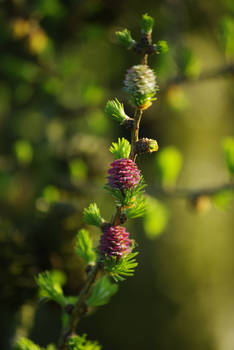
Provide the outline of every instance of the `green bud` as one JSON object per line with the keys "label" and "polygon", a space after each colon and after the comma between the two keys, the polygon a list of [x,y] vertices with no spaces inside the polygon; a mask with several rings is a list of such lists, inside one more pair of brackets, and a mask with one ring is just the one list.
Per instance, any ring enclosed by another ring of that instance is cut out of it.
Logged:
{"label": "green bud", "polygon": [[225,158],[226,164],[228,170],[231,175],[234,175],[234,137],[227,137],[224,141],[223,146]]}
{"label": "green bud", "polygon": [[18,140],[14,145],[14,150],[18,161],[22,164],[26,164],[30,163],[33,157],[33,149],[31,145],[28,141],[24,140]]}
{"label": "green bud", "polygon": [[183,160],[182,156],[178,149],[172,146],[169,146],[160,151],[156,159],[157,174],[159,177],[163,186],[166,187],[174,186],[176,182],[180,172],[182,166]]}
{"label": "green bud", "polygon": [[92,341],[86,340],[86,336],[85,334],[81,336],[79,335],[74,335],[68,338],[67,343],[67,349],[70,350],[76,350],[80,349],[85,350],[101,350],[101,346],[95,341]]}
{"label": "green bud", "polygon": [[84,213],[83,215],[85,223],[96,226],[100,227],[102,224],[104,220],[102,218],[100,214],[100,212],[99,208],[98,208],[96,203],[91,203],[88,208],[86,208],[84,209]]}
{"label": "green bud", "polygon": [[158,148],[158,144],[156,140],[146,138],[142,138],[136,142],[136,152],[137,154],[146,153],[151,153],[157,151],[159,147]]}
{"label": "green bud", "polygon": [[14,350],[41,350],[41,347],[38,345],[34,343],[30,340],[26,338],[23,337],[19,339],[16,344],[14,348]]}
{"label": "green bud", "polygon": [[116,97],[115,100],[109,100],[106,105],[105,110],[105,111],[108,115],[108,116],[117,121],[121,123],[122,123],[127,119],[129,118],[125,113],[123,104],[120,103]]}
{"label": "green bud", "polygon": [[96,256],[93,246],[92,240],[88,231],[84,229],[82,229],[78,231],[77,235],[77,239],[76,243],[75,252],[85,261],[86,265],[91,264],[93,264],[96,258]]}
{"label": "green bud", "polygon": [[146,235],[149,239],[157,238],[156,237],[163,233],[166,228],[169,218],[169,212],[166,206],[161,202],[155,198],[149,197],[147,203],[146,211],[143,222],[144,231]]}
{"label": "green bud", "polygon": [[201,68],[200,66],[200,62],[198,58],[195,54],[193,50],[187,47],[184,47],[180,49],[179,57],[178,55],[177,62],[178,66],[181,75],[192,78],[195,78],[199,76]]}
{"label": "green bud", "polygon": [[120,139],[119,137],[118,139],[118,143],[113,142],[110,148],[110,152],[113,154],[115,159],[128,158],[129,156],[131,147],[129,141],[124,138]]}
{"label": "green bud", "polygon": [[234,199],[234,191],[230,189],[222,189],[215,193],[212,197],[212,201],[216,207],[223,209],[228,209],[233,201]]}
{"label": "green bud", "polygon": [[148,14],[144,14],[142,17],[141,24],[141,28],[143,32],[147,34],[151,33],[154,25],[154,19],[150,16]]}
{"label": "green bud", "polygon": [[136,43],[134,39],[132,38],[131,33],[128,29],[124,29],[123,31],[117,31],[116,34],[118,41],[121,45],[128,49],[131,49],[135,44]]}
{"label": "green bud", "polygon": [[63,294],[62,288],[62,284],[64,284],[65,280],[64,276],[63,275],[60,271],[55,270],[53,271],[46,271],[42,273],[40,273],[36,279],[36,281],[39,287],[40,291],[40,296],[45,298],[49,300],[53,300],[59,304],[63,307],[65,306],[66,300]]}
{"label": "green bud", "polygon": [[168,46],[167,42],[163,40],[159,40],[161,41],[158,41],[156,45],[156,49],[158,53],[164,53],[168,52],[169,49]]}

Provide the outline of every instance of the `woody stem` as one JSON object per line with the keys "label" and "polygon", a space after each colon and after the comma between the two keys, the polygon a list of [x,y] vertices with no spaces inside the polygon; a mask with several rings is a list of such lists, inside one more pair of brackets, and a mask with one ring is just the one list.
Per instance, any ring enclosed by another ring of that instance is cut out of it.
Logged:
{"label": "woody stem", "polygon": [[138,109],[136,115],[134,119],[134,124],[132,132],[131,141],[131,145],[130,160],[131,158],[134,162],[136,158],[136,142],[138,141],[139,137],[139,131],[140,123],[143,111],[140,109]]}

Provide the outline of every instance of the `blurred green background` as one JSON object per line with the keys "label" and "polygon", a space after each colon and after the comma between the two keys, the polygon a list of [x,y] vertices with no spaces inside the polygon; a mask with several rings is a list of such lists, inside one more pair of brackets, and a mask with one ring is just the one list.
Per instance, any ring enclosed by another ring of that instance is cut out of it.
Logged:
{"label": "blurred green background", "polygon": [[[145,155],[137,159],[152,197],[148,218],[128,223],[127,227],[138,243],[139,265],[135,276],[122,283],[119,293],[108,304],[80,323],[80,332],[88,333],[88,338],[100,341],[104,349],[133,350],[147,349],[234,350],[234,310],[233,205],[223,197],[210,206],[210,199],[205,196],[193,202],[174,196],[163,196],[159,179],[160,152],[166,147],[172,146],[179,150],[177,162],[178,170],[182,166],[176,187],[197,189],[218,186],[228,182],[229,176],[225,166],[222,148],[223,138],[234,135],[233,110],[233,94],[234,26],[234,4],[232,0],[195,1],[187,0],[104,1],[98,0],[2,0],[0,4],[0,244],[1,307],[0,312],[0,349],[9,350],[18,336],[28,336],[42,346],[57,339],[60,328],[60,311],[54,303],[37,305],[38,296],[34,275],[46,269],[59,269],[67,274],[65,290],[69,295],[76,295],[85,278],[82,264],[73,251],[75,234],[82,225],[82,210],[94,199],[101,208],[103,216],[109,219],[114,207],[108,194],[103,191],[107,169],[112,157],[107,148],[120,136],[130,137],[129,133],[104,115],[104,107],[107,100],[116,96],[125,103],[128,115],[134,113],[122,89],[125,72],[131,65],[139,63],[139,57],[116,44],[115,31],[127,27],[135,37],[139,37],[139,22],[142,14],[147,12],[156,19],[153,41],[167,40],[170,52],[150,58],[149,64],[157,72],[160,89],[158,100],[144,113],[141,135],[157,139],[161,150],[155,155]],[[174,184],[169,175],[162,185],[173,189]],[[93,236],[98,241],[98,231],[92,230]],[[225,204],[221,210],[216,204]]]}

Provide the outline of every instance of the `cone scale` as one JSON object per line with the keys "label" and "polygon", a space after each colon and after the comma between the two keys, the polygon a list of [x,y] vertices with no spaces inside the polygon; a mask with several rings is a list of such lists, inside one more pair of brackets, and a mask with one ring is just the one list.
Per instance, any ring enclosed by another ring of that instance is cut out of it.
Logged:
{"label": "cone scale", "polygon": [[156,93],[158,88],[156,81],[156,77],[153,71],[146,65],[136,65],[128,69],[124,83],[125,89],[130,96],[130,100],[133,105],[141,109],[144,109],[144,105],[149,104]]}
{"label": "cone scale", "polygon": [[101,256],[104,256],[120,258],[128,254],[131,250],[131,241],[129,238],[129,233],[127,232],[126,231],[125,227],[119,226],[110,226],[104,230],[102,235],[100,239],[99,252]]}
{"label": "cone scale", "polygon": [[113,188],[117,188],[121,190],[127,190],[132,188],[136,188],[139,183],[141,178],[140,173],[140,171],[137,166],[135,162],[130,159],[126,158],[121,158],[123,159],[118,159],[111,163],[111,167],[108,171],[108,185]]}

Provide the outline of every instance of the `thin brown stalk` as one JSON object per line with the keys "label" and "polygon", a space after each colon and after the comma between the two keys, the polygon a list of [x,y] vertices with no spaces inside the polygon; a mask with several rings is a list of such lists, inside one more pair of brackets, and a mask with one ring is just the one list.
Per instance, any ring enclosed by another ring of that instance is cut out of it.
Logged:
{"label": "thin brown stalk", "polygon": [[136,143],[139,139],[139,131],[140,123],[143,111],[140,109],[138,109],[134,120],[134,126],[132,131],[131,140],[131,145],[130,160],[131,158],[134,162],[135,160],[137,155],[136,154]]}
{"label": "thin brown stalk", "polygon": [[101,265],[98,261],[93,267],[89,273],[84,286],[81,291],[79,295],[77,303],[75,305],[74,309],[73,309],[70,317],[69,324],[65,332],[62,334],[59,347],[60,350],[67,350],[67,340],[74,334],[75,336],[75,331],[78,324],[84,312],[85,304],[85,302],[90,293],[90,292],[95,281],[98,273],[101,269]]}

